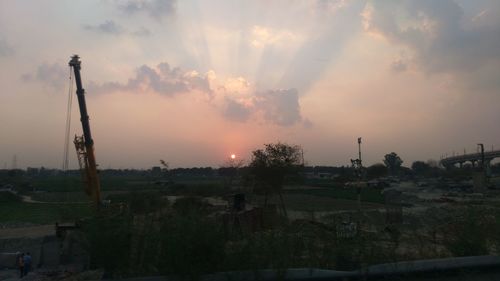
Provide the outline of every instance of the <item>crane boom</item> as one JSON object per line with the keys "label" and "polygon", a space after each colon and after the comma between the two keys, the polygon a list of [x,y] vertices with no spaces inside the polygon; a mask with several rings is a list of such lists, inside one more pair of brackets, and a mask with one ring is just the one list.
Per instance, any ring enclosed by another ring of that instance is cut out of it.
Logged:
{"label": "crane boom", "polygon": [[68,65],[73,68],[76,86],[76,95],[77,95],[80,112],[83,132],[83,136],[75,136],[74,142],[82,176],[85,186],[85,191],[98,206],[101,202],[100,193],[100,183],[97,170],[97,166],[94,151],[94,142],[92,138],[90,127],[89,118],[86,105],[85,95],[85,91],[82,86],[81,75],[80,76],[81,62],[78,55],[73,55]]}

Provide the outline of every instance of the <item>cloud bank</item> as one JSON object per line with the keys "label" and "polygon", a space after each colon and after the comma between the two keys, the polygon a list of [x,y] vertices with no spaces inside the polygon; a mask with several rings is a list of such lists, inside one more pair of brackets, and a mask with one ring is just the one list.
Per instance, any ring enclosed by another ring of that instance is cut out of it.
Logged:
{"label": "cloud bank", "polygon": [[129,1],[125,4],[119,4],[119,8],[124,12],[130,15],[145,14],[154,18],[158,20],[169,17],[175,14],[177,7],[177,0],[135,0],[133,1]]}
{"label": "cloud bank", "polygon": [[[271,124],[282,126],[292,126],[304,122],[305,127],[310,127],[311,123],[302,117],[299,100],[299,93],[295,88],[285,89],[273,89],[262,91],[255,90],[248,81],[242,77],[223,79],[218,79],[213,71],[201,74],[194,70],[185,70],[179,67],[171,67],[167,62],[163,62],[154,67],[143,65],[137,68],[134,75],[125,82],[112,82],[98,83],[91,80],[85,90],[96,94],[119,93],[153,93],[172,98],[178,95],[193,93],[205,94],[207,102],[211,102],[228,121],[246,122],[252,119],[259,119]],[[43,63],[37,67],[36,74],[23,74],[22,79],[27,82],[38,82],[54,88],[63,88],[68,75],[68,70],[60,64],[51,64]]]}
{"label": "cloud bank", "polygon": [[[457,81],[462,81],[471,86],[477,86],[476,82],[492,75],[492,68],[500,72],[500,23],[490,21],[485,18],[486,10],[471,18],[466,16],[462,7],[454,1],[450,0],[433,1],[429,0],[407,0],[403,1],[372,1],[368,3],[362,14],[364,26],[366,31],[386,39],[395,44],[406,47],[412,51],[415,62],[420,69],[429,74],[445,73],[454,75]],[[406,65],[397,62],[392,66],[393,70],[398,71],[406,69]],[[500,2],[495,2],[494,6],[500,6]]]}
{"label": "cloud bank", "polygon": [[55,89],[60,89],[66,85],[67,85],[67,80],[69,76],[69,72],[68,67],[65,67],[60,64],[55,63],[51,64],[47,63],[43,63],[38,66],[36,72],[33,74],[29,73],[21,75],[21,79],[26,82],[39,82],[46,86],[51,87]]}

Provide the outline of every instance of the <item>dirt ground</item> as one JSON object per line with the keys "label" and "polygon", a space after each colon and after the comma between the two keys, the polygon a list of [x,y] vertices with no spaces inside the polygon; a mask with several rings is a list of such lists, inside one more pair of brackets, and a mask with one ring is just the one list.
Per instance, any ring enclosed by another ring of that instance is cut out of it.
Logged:
{"label": "dirt ground", "polygon": [[39,237],[55,235],[55,225],[51,224],[49,225],[31,226],[27,227],[11,228],[0,228],[0,239],[21,238],[35,238]]}

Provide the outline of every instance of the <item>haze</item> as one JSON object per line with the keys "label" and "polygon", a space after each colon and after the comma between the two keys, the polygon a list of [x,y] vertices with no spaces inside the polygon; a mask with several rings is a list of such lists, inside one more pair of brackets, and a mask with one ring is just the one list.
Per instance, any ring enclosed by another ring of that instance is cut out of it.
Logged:
{"label": "haze", "polygon": [[[98,161],[101,168],[148,168],[159,164],[159,159],[165,159],[172,167],[199,166],[220,166],[232,153],[248,161],[252,151],[266,143],[280,141],[302,146],[309,165],[348,165],[357,155],[357,137],[363,137],[363,156],[366,164],[380,163],[385,154],[395,150],[408,166],[415,160],[439,159],[442,155],[475,150],[478,142],[484,143],[486,148],[499,147],[500,57],[500,1],[441,0],[389,1],[330,1],[324,0],[260,1],[13,1],[0,1],[0,164],[9,169],[15,154],[18,167],[61,167],[69,83],[69,68],[67,64],[71,55],[80,54],[82,61],[82,74]],[[74,98],[71,134],[81,134],[78,107]],[[76,168],[76,153],[71,153],[70,166]]]}

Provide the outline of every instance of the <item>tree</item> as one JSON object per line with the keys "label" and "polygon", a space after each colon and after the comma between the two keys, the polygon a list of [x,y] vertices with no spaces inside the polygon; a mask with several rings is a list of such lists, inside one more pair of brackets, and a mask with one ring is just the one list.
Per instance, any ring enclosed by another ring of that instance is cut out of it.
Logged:
{"label": "tree", "polygon": [[426,163],[422,161],[415,161],[414,163],[413,161],[411,168],[415,174],[419,175],[423,175],[427,174],[430,169],[430,166]]}
{"label": "tree", "polygon": [[387,175],[387,168],[384,164],[380,163],[377,163],[367,167],[367,177],[370,179],[382,177]]}
{"label": "tree", "polygon": [[391,152],[391,153],[385,155],[383,161],[386,166],[392,174],[395,174],[400,169],[403,162],[403,161],[395,152]]}
{"label": "tree", "polygon": [[290,145],[278,142],[274,144],[265,144],[265,148],[253,151],[253,157],[249,166],[250,168],[250,172],[265,195],[265,204],[267,204],[267,196],[275,194],[279,195],[285,216],[286,216],[286,211],[281,192],[286,177],[291,175],[298,174],[302,166],[301,147],[296,145]]}

